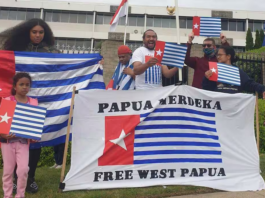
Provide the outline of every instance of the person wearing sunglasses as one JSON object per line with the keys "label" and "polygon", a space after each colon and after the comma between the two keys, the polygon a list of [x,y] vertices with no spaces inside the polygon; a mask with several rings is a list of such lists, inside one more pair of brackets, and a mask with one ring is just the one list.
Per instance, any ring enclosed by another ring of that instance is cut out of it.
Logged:
{"label": "person wearing sunglasses", "polygon": [[[210,69],[209,68],[209,62],[217,62],[215,40],[211,38],[206,38],[203,42],[202,48],[204,55],[203,57],[191,57],[191,52],[192,42],[194,38],[194,34],[193,31],[190,35],[189,33],[189,38],[187,43],[187,47],[188,47],[185,60],[185,64],[190,67],[194,69],[194,72],[192,86],[198,88],[202,89],[202,81],[204,77],[205,72]],[[229,46],[229,43],[228,43],[224,34],[221,34],[220,37],[222,46]]]}
{"label": "person wearing sunglasses", "polygon": [[[209,70],[205,72],[205,76],[203,80],[202,86],[205,90],[234,94],[232,93],[253,92],[257,92],[263,94],[263,100],[265,97],[265,86],[256,82],[247,75],[243,70],[239,68],[240,82],[240,86],[232,85],[225,83],[218,83],[214,81],[210,81],[209,78],[214,74],[212,73],[216,71]],[[219,48],[217,55],[216,54],[219,63],[222,63],[228,65],[235,65],[238,59],[234,50],[231,46],[223,46]]]}

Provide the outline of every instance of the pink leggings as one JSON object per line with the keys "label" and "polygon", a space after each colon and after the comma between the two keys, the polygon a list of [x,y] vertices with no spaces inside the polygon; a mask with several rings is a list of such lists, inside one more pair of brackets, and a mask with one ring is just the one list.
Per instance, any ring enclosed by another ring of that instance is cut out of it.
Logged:
{"label": "pink leggings", "polygon": [[19,142],[15,142],[13,143],[2,143],[1,146],[3,161],[4,165],[3,166],[3,175],[2,179],[3,183],[4,198],[11,198],[13,197],[12,193],[13,189],[13,174],[15,166],[17,165],[17,177],[18,175],[17,184],[17,193],[15,197],[16,198],[20,198],[25,197],[25,189],[26,189],[28,173],[29,169],[28,165],[29,159],[29,145],[27,144],[23,144]]}

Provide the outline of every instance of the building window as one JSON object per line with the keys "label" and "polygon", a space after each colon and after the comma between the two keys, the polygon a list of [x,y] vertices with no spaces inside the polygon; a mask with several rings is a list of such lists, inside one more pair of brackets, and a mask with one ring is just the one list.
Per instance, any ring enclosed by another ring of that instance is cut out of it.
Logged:
{"label": "building window", "polygon": [[86,50],[91,47],[91,40],[87,39],[83,39],[67,38],[56,38],[55,41],[55,46],[59,49],[74,50],[72,49],[81,50]]}
{"label": "building window", "polygon": [[265,21],[257,20],[249,20],[248,25],[252,32],[256,32],[254,31],[259,30],[263,29],[263,28]]}
{"label": "building window", "polygon": [[245,20],[233,19],[221,19],[221,29],[227,31],[245,31],[246,29],[246,22]]}
{"label": "building window", "polygon": [[151,27],[168,28],[176,28],[176,21],[175,17],[167,16],[160,16],[162,17],[154,16],[148,16],[147,19],[147,27]]}
{"label": "building window", "polygon": [[193,18],[191,17],[179,17],[180,27],[180,28],[187,29],[193,29]]}
{"label": "building window", "polygon": [[[133,15],[129,15],[128,18],[128,26],[133,26],[144,27],[144,15],[139,16]],[[126,17],[123,17],[119,19],[119,21],[118,25],[122,26],[126,25],[125,24]]]}
{"label": "building window", "polygon": [[112,15],[108,14],[97,14],[96,17],[96,24],[106,24],[107,25],[108,24],[109,25],[112,18]]}
{"label": "building window", "polygon": [[28,20],[34,18],[40,18],[40,10],[38,9],[30,9],[12,8],[7,8],[1,7],[0,10],[0,21],[1,19],[6,20],[23,20],[21,21]]}
{"label": "building window", "polygon": [[138,48],[142,46],[143,46],[143,42],[141,41],[130,41],[126,43],[126,44],[133,52]]}
{"label": "building window", "polygon": [[44,16],[45,16],[44,18],[46,22],[53,22],[70,23],[83,23],[92,24],[93,22],[93,13],[85,12],[75,12],[52,10],[47,10],[49,11],[45,11]]}

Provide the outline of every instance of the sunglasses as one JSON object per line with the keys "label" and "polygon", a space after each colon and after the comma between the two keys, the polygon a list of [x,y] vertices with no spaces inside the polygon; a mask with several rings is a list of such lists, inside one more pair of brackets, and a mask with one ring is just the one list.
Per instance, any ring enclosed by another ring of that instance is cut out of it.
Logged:
{"label": "sunglasses", "polygon": [[203,44],[202,47],[205,48],[207,46],[209,48],[213,45],[211,44]]}

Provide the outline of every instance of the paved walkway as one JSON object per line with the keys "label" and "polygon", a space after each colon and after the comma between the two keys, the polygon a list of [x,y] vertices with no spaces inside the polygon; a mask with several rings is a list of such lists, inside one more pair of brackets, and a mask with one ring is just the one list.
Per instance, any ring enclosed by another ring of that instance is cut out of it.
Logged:
{"label": "paved walkway", "polygon": [[191,195],[179,196],[169,197],[172,198],[265,198],[265,190],[261,191],[251,192],[221,192],[213,193],[203,194]]}

